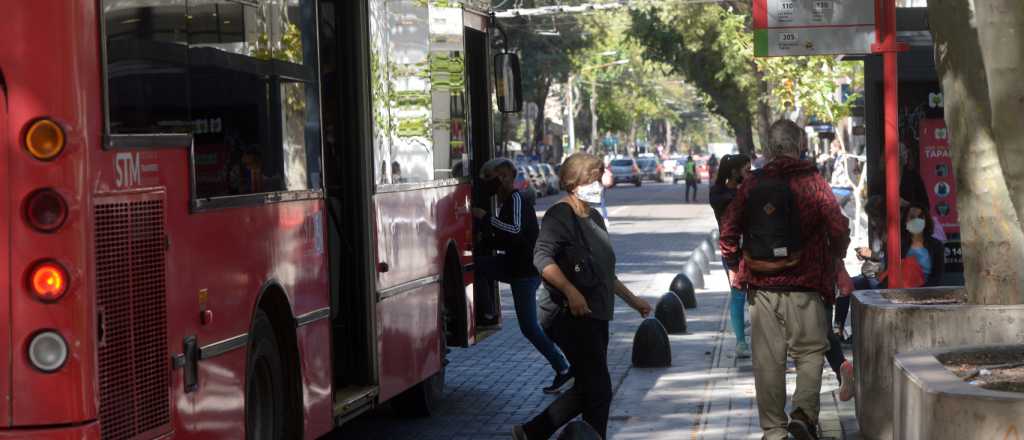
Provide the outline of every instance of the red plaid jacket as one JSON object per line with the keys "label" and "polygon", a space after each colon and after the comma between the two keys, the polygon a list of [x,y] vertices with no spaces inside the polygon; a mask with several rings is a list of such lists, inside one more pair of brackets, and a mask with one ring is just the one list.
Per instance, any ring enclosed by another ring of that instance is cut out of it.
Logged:
{"label": "red plaid jacket", "polygon": [[789,177],[789,185],[795,196],[800,218],[803,247],[801,258],[797,266],[779,274],[764,276],[751,273],[742,260],[741,238],[744,232],[743,218],[743,207],[749,194],[749,190],[758,184],[758,177],[754,176],[743,182],[735,198],[726,211],[721,221],[720,244],[724,259],[731,269],[739,271],[732,284],[740,288],[773,288],[802,289],[819,292],[828,305],[834,302],[837,271],[836,261],[845,257],[850,240],[848,220],[843,215],[830,186],[818,173],[813,163],[781,156],[764,167],[764,175],[772,177]]}

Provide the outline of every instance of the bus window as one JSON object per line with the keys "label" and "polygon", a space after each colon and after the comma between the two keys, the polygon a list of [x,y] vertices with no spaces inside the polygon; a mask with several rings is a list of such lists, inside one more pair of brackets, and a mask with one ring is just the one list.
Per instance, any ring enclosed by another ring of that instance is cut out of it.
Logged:
{"label": "bus window", "polygon": [[191,125],[188,110],[187,57],[187,13],[184,4],[167,4],[155,0],[151,1],[124,2],[103,1],[107,86],[107,132],[114,135],[188,133]]}
{"label": "bus window", "polygon": [[430,75],[428,40],[428,7],[421,0],[396,0],[386,2],[370,1],[371,75],[371,97],[374,108],[374,130],[375,162],[380,164],[378,183],[393,184],[430,182],[434,177]]}
{"label": "bus window", "polygon": [[463,9],[456,8],[431,7],[429,11],[430,17],[430,68],[433,122],[434,158],[435,179],[459,178],[468,176],[469,166],[467,105],[463,29]]}
{"label": "bus window", "polygon": [[[316,98],[314,43],[313,0],[277,2],[264,1],[252,4],[223,0],[190,5],[191,22],[189,39],[191,108],[193,122],[196,195],[199,199],[270,192],[319,189],[319,111]],[[292,20],[307,15],[307,20]]]}

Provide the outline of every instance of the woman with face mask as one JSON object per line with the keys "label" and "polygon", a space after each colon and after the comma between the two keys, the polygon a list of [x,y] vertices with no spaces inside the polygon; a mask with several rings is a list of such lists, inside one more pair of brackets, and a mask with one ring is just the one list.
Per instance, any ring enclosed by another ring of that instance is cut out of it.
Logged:
{"label": "woman with face mask", "polygon": [[615,273],[616,258],[603,218],[593,207],[600,204],[603,189],[602,180],[603,163],[597,156],[578,152],[567,159],[560,170],[560,183],[569,195],[546,211],[534,252],[534,264],[543,278],[552,297],[561,307],[549,326],[551,335],[569,360],[575,381],[573,387],[558,398],[543,412],[525,424],[513,426],[513,438],[517,440],[538,440],[550,438],[559,428],[579,415],[605,439],[612,394],[612,386],[607,363],[607,347],[609,339],[609,321],[613,319],[615,296],[619,297],[645,317],[651,313],[651,306],[620,282]]}

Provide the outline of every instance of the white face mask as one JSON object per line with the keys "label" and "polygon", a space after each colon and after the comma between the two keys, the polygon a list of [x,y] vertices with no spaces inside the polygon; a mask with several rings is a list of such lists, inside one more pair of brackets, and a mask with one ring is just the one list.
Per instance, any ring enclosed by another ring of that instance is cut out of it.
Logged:
{"label": "white face mask", "polygon": [[920,218],[909,220],[906,224],[906,230],[912,234],[919,234],[923,232],[925,228],[926,224],[925,220]]}
{"label": "white face mask", "polygon": [[599,204],[601,201],[601,197],[604,189],[600,181],[596,181],[588,185],[576,187],[575,192],[576,197],[583,201],[590,204]]}

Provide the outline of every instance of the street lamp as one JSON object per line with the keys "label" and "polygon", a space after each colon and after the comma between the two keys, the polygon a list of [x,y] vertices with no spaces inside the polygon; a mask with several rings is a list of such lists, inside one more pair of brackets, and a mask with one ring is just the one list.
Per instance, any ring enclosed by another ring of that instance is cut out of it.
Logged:
{"label": "street lamp", "polygon": [[[575,149],[574,107],[573,96],[573,84],[575,75],[569,74],[567,97],[568,113],[569,149],[570,155]],[[591,87],[590,100],[591,126],[591,140],[596,146],[597,140],[596,90],[596,80],[590,82]],[[589,66],[585,66],[580,69],[581,74],[587,71],[619,65],[629,64],[629,59],[621,59],[615,61],[598,65]],[[609,51],[598,54],[604,56],[617,54],[619,52],[613,51]]]}

